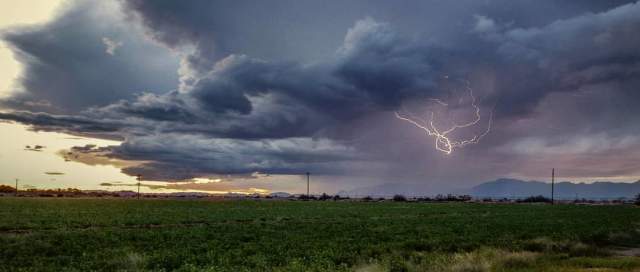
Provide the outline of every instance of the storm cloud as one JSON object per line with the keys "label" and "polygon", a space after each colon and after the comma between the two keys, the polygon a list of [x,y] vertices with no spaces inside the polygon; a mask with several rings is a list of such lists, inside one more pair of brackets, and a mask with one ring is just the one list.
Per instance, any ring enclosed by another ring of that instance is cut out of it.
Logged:
{"label": "storm cloud", "polygon": [[[590,147],[626,138],[638,131],[639,46],[640,4],[602,1],[570,3],[524,1],[454,4],[432,3],[410,3],[414,8],[393,6],[386,2],[330,2],[322,7],[303,1],[277,1],[272,3],[197,1],[188,2],[123,0],[97,21],[118,22],[109,28],[93,22],[69,30],[67,26],[85,22],[96,8],[86,1],[74,2],[58,18],[43,26],[6,30],[3,37],[18,55],[26,70],[18,82],[22,89],[5,101],[1,119],[28,124],[35,130],[59,131],[78,135],[121,139],[124,143],[101,150],[99,156],[142,163],[122,167],[123,172],[131,175],[142,174],[155,180],[178,180],[232,174],[264,173],[290,175],[311,171],[315,173],[404,181],[435,180],[462,182],[505,175],[530,175],[544,166],[538,162],[559,155],[545,150],[565,150],[556,162],[569,168],[574,176],[632,175],[639,170],[628,166],[640,160],[629,153],[624,163],[610,165],[600,171],[587,171],[584,166],[598,163],[585,159],[586,154],[615,160],[620,145],[598,148]],[[461,78],[469,81],[484,112],[493,110],[494,125],[486,139],[444,159],[424,133],[394,118],[392,113],[405,105],[443,95],[442,79]],[[640,143],[625,139],[625,149],[638,150]],[[343,5],[334,22],[325,20]],[[125,25],[133,25],[134,31],[125,31]],[[78,149],[79,154],[95,151]]]}
{"label": "storm cloud", "polygon": [[[2,31],[2,39],[13,51],[18,61],[22,63],[24,71],[18,80],[18,88],[10,99],[2,101],[5,106],[14,108],[62,113],[75,113],[90,106],[105,105],[124,98],[132,98],[133,94],[146,91],[165,92],[174,88],[178,78],[176,71],[179,62],[164,49],[142,38],[142,30],[126,23],[116,4],[111,2],[74,1],[63,7],[63,11],[48,24],[36,26],[23,26]],[[110,41],[111,45],[105,45],[104,40]]]}

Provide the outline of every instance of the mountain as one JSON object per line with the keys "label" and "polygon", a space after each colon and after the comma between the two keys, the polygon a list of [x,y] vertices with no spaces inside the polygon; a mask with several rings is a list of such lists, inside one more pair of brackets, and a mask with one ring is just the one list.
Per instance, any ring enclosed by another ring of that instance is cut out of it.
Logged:
{"label": "mountain", "polygon": [[[540,195],[550,197],[552,184],[538,181],[526,181],[515,179],[502,178],[492,181],[486,182],[471,188],[462,190],[443,190],[438,188],[434,188],[431,183],[388,183],[367,187],[363,187],[337,193],[342,196],[359,197],[370,196],[374,197],[379,196],[391,196],[395,194],[400,194],[408,197],[427,196],[434,196],[438,194],[447,194],[449,193],[458,195],[467,194],[471,195],[477,198],[487,197],[496,198],[523,198]],[[615,199],[623,197],[628,198],[632,198],[640,193],[640,181],[632,183],[598,182],[590,183],[574,183],[565,181],[555,183],[555,199],[573,199],[577,198],[598,199]]]}
{"label": "mountain", "polygon": [[[559,182],[555,184],[555,197],[558,199],[573,199],[577,198],[598,199],[606,198],[611,199],[624,197],[631,198],[640,193],[640,181],[632,183],[623,183],[605,182],[583,183]],[[538,195],[550,196],[551,192],[551,184],[538,181],[525,181],[514,179],[497,179],[497,180],[484,183],[471,188],[470,193],[473,197],[512,198],[519,198]]]}

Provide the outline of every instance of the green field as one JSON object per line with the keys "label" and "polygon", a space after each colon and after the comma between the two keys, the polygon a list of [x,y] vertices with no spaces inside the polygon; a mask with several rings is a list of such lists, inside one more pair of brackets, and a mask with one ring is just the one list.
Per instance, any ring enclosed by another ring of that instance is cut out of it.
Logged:
{"label": "green field", "polygon": [[620,252],[631,252],[640,246],[640,208],[628,206],[525,205],[368,202],[327,201],[323,202],[248,200],[240,201],[180,200],[72,199],[18,198],[0,197],[0,271],[125,270],[180,271],[404,271],[582,271],[589,268],[611,268],[603,271],[630,271],[640,269],[640,259]]}

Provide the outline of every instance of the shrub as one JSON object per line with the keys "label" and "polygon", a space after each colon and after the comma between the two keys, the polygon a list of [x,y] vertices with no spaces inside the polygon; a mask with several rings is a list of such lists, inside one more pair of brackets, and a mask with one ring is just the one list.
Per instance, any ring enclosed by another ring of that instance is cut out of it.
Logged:
{"label": "shrub", "polygon": [[320,198],[318,199],[323,201],[331,199],[332,197],[328,195],[325,193],[324,193],[319,197]]}

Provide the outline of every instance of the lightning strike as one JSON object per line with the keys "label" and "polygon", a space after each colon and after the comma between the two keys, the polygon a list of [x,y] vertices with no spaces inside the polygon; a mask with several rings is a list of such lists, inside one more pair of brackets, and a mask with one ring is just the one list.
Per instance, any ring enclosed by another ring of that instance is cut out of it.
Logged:
{"label": "lightning strike", "polygon": [[[430,111],[430,119],[426,120],[415,115],[403,109],[403,114],[397,111],[395,113],[396,118],[408,122],[425,131],[426,134],[435,138],[435,148],[439,151],[443,152],[447,154],[451,154],[455,148],[460,148],[470,144],[478,143],[481,139],[489,133],[492,125],[493,112],[491,111],[489,115],[486,129],[480,133],[476,133],[470,138],[455,140],[449,135],[453,132],[459,129],[471,127],[477,125],[481,119],[481,109],[476,103],[476,99],[473,93],[473,89],[469,86],[469,82],[465,80],[465,88],[471,101],[470,104],[473,109],[474,116],[472,120],[463,123],[459,123],[454,120],[451,126],[445,129],[439,128],[436,122],[436,115],[434,111]],[[434,98],[428,99],[438,104],[443,107],[448,107],[450,103],[446,103],[439,99]],[[464,97],[458,97],[458,104],[462,104]]]}

